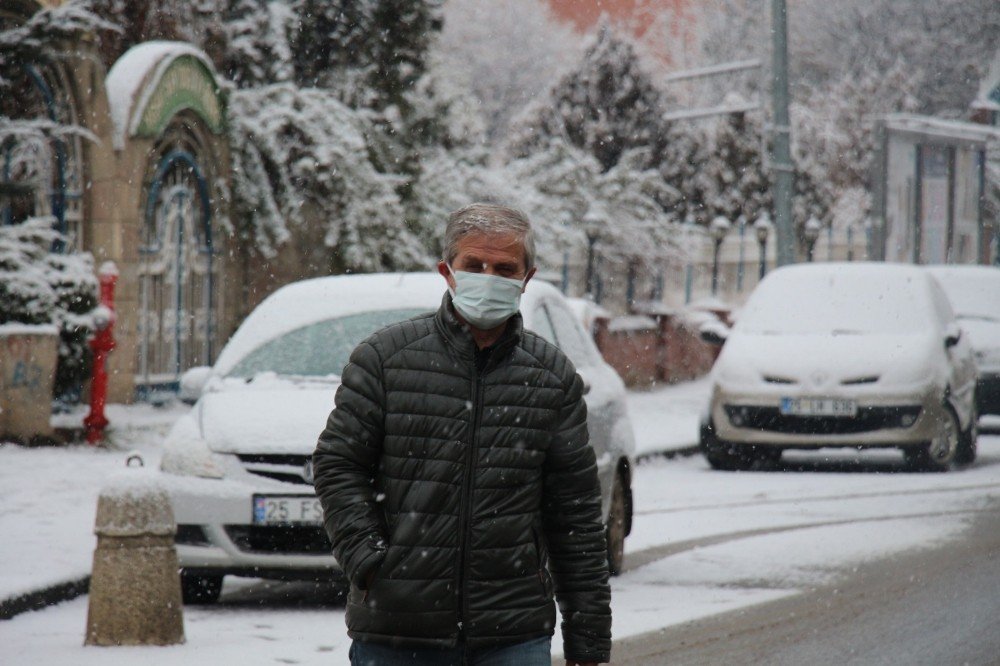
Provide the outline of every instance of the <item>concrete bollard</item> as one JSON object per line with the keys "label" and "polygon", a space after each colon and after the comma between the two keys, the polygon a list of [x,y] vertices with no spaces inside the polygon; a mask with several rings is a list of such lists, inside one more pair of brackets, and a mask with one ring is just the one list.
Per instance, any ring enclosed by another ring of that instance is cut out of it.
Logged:
{"label": "concrete bollard", "polygon": [[102,490],[99,496],[95,526],[98,541],[93,560],[85,644],[104,646],[137,645],[170,645],[184,642],[182,603],[178,561],[173,541],[176,526],[168,494],[153,473],[137,469],[118,474]]}

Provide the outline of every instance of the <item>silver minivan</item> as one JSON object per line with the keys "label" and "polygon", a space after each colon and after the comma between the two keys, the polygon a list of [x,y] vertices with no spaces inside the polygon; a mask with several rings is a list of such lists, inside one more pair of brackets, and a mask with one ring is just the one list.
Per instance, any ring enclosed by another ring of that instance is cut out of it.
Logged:
{"label": "silver minivan", "polygon": [[[975,402],[976,370],[967,336],[959,327],[946,296],[931,275],[917,266],[874,263],[823,263],[786,266],[770,273],[751,295],[728,334],[713,369],[710,404],[701,426],[700,448],[712,467],[727,470],[747,469],[757,463],[777,460],[785,449],[815,449],[825,447],[890,447],[902,449],[911,467],[927,470],[945,470],[955,463],[969,463],[975,458],[976,424]],[[721,343],[718,333],[706,332],[703,337]]]}

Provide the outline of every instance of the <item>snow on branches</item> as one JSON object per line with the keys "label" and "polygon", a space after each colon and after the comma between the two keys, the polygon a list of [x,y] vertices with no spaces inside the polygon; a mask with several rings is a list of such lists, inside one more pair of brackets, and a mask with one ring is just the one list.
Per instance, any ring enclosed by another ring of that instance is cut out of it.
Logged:
{"label": "snow on branches", "polygon": [[300,89],[291,84],[279,84],[234,92],[230,99],[230,135],[232,147],[234,204],[247,232],[266,256],[270,254],[300,226],[308,221],[325,225],[324,239],[344,270],[371,271],[406,268],[424,264],[427,251],[403,222],[405,213],[395,188],[401,183],[397,176],[376,171],[369,157],[367,135],[373,130],[364,113],[346,107],[325,90]]}

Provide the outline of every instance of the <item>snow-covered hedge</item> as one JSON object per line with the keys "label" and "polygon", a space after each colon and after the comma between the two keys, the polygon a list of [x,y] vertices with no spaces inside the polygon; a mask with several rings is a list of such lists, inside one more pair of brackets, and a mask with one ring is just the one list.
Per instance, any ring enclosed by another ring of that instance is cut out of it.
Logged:
{"label": "snow-covered hedge", "polygon": [[93,268],[93,260],[89,253],[60,254],[51,252],[52,245],[61,235],[53,229],[54,217],[38,217],[12,226],[0,226],[0,323],[49,324],[57,326],[60,332],[59,360],[55,379],[55,395],[62,397],[73,396],[90,372],[90,354],[87,341],[95,329],[95,309],[98,304],[99,289]]}

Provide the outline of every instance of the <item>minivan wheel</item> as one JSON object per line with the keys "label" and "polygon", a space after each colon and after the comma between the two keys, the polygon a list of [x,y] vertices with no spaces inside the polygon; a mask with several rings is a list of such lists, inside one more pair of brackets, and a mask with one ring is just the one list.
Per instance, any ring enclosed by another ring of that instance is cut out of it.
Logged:
{"label": "minivan wheel", "polygon": [[[965,465],[971,464],[975,460],[977,453],[978,419],[978,411],[974,405],[969,424],[967,429],[961,433],[957,449],[954,460],[956,464]],[[975,405],[975,398],[972,403]]]}
{"label": "minivan wheel", "polygon": [[624,556],[624,544],[626,533],[626,497],[623,475],[619,471],[613,478],[611,504],[606,531],[609,571],[610,575],[615,576],[619,575],[622,571]]}
{"label": "minivan wheel", "polygon": [[223,575],[194,575],[182,571],[181,578],[182,599],[184,604],[208,604],[215,603],[220,598],[223,580]]}
{"label": "minivan wheel", "polygon": [[904,453],[908,466],[917,471],[925,471],[940,472],[947,471],[953,462],[957,462],[960,457],[959,452],[963,435],[961,431],[957,417],[950,406],[946,406],[937,432],[929,443],[906,449]]}

